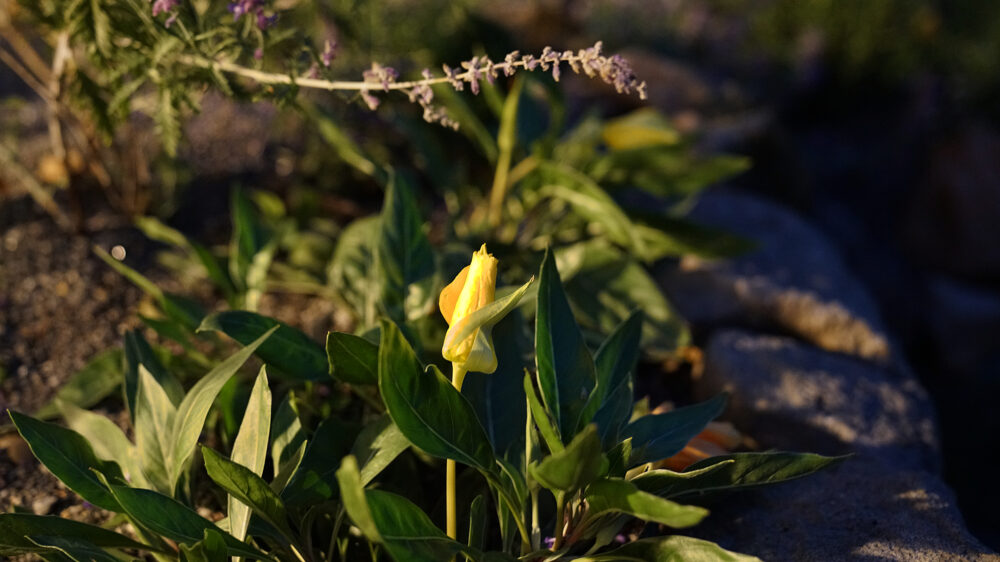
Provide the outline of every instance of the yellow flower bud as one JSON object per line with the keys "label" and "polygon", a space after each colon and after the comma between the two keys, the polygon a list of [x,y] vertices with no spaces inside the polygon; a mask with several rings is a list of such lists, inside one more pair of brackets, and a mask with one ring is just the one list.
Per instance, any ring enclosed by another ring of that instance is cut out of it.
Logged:
{"label": "yellow flower bud", "polygon": [[497,360],[490,332],[491,324],[480,327],[460,341],[454,341],[464,318],[494,302],[498,260],[488,253],[484,244],[481,249],[473,254],[471,263],[462,270],[451,283],[442,290],[439,300],[439,306],[442,314],[449,325],[442,351],[443,357],[468,371],[491,373],[496,370]]}

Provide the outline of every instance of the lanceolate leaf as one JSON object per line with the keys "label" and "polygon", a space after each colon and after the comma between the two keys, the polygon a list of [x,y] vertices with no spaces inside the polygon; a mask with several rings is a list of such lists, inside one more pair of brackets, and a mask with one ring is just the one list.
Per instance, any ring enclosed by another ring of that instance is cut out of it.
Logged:
{"label": "lanceolate leaf", "polygon": [[417,505],[402,496],[379,490],[366,490],[365,495],[373,520],[384,542],[384,547],[395,560],[418,562],[439,562],[452,559],[455,555],[463,552],[471,554],[474,560],[479,553],[474,549],[448,538]]}
{"label": "lanceolate leaf", "polygon": [[172,437],[172,430],[176,416],[176,409],[160,384],[143,365],[139,365],[136,400],[133,413],[133,424],[135,435],[136,447],[144,475],[149,482],[162,492],[172,495],[174,487],[169,475],[170,458],[174,444]]}
{"label": "lanceolate leaf", "polygon": [[547,251],[541,269],[538,292],[535,341],[539,388],[545,405],[557,424],[564,442],[570,440],[582,426],[588,424],[599,405],[588,400],[597,385],[597,375],[592,357],[586,346],[563,289],[552,253]]}
{"label": "lanceolate leaf", "polygon": [[[213,481],[229,493],[231,497],[252,510],[280,531],[287,530],[285,505],[271,489],[265,481],[246,467],[229,460],[210,448],[202,447],[203,456],[207,473]],[[245,534],[247,530],[234,528],[233,512],[229,512],[230,531]],[[238,513],[238,517],[249,521],[248,514]]]}
{"label": "lanceolate leaf", "polygon": [[214,313],[205,318],[198,330],[216,330],[224,333],[244,345],[251,343],[269,330],[276,329],[272,336],[257,349],[256,354],[270,366],[291,377],[300,380],[321,380],[326,378],[328,369],[327,356],[323,348],[302,332],[274,319],[252,312],[237,310]]}
{"label": "lanceolate leaf", "polygon": [[377,490],[365,490],[361,483],[356,460],[351,456],[346,456],[337,474],[345,509],[351,519],[370,541],[382,544],[394,560],[412,562],[439,562],[452,559],[459,552],[466,552],[478,559],[479,552],[449,538],[435,526],[424,512],[409,500],[397,495]]}
{"label": "lanceolate leaf", "polygon": [[705,402],[677,409],[663,414],[647,415],[632,422],[623,431],[623,436],[632,438],[634,454],[631,464],[633,466],[670,457],[682,450],[688,442],[705,428],[708,423],[720,415],[724,410],[728,395],[723,393]]}
{"label": "lanceolate leaf", "polygon": [[434,456],[451,459],[487,472],[495,470],[494,456],[488,439],[471,405],[433,365],[424,372],[411,346],[393,322],[382,321],[382,339],[379,352],[379,386],[389,414],[402,433],[417,447]]}
{"label": "lanceolate leaf", "polygon": [[378,346],[364,338],[350,334],[338,332],[328,332],[326,350],[330,375],[335,379],[345,382],[357,384],[377,384],[378,354]]}
{"label": "lanceolate leaf", "polygon": [[30,536],[56,536],[68,539],[79,539],[100,547],[140,549],[157,551],[158,549],[138,542],[114,532],[100,527],[55,516],[42,516],[18,513],[2,513],[0,517],[0,555],[9,556],[39,551],[41,547],[26,538]]}
{"label": "lanceolate leaf", "polygon": [[640,490],[633,483],[619,479],[603,479],[591,484],[586,491],[586,499],[592,515],[619,512],[634,516],[645,521],[654,522],[676,528],[690,527],[701,521],[709,512],[703,508],[678,504]]}
{"label": "lanceolate leaf", "polygon": [[26,538],[40,548],[39,554],[44,557],[43,551],[75,562],[119,562],[119,558],[84,540],[55,536],[39,535]]}
{"label": "lanceolate leaf", "polygon": [[846,457],[829,457],[804,453],[766,452],[762,453],[738,453],[710,458],[696,463],[681,473],[664,470],[655,470],[646,472],[631,481],[640,489],[667,498],[688,498],[711,492],[736,490],[757,487],[797,479],[842,461]]}
{"label": "lanceolate leaf", "polygon": [[595,362],[598,378],[598,388],[605,390],[601,395],[602,400],[614,388],[627,378],[629,373],[634,367],[638,359],[643,315],[641,311],[637,310],[621,323],[595,354]]}
{"label": "lanceolate leaf", "polygon": [[183,388],[179,380],[167,371],[155,354],[152,348],[142,335],[139,330],[133,330],[126,333],[125,340],[125,360],[124,385],[126,404],[134,419],[136,408],[136,398],[139,382],[139,366],[143,366],[153,377],[163,389],[172,404],[176,406],[183,399],[184,393]]}
{"label": "lanceolate leaf", "polygon": [[125,477],[133,486],[142,487],[147,487],[146,480],[142,472],[138,454],[135,447],[128,439],[120,428],[108,418],[96,413],[60,401],[56,403],[62,416],[69,427],[87,439],[99,459],[116,462],[122,469]]}
{"label": "lanceolate leaf", "polygon": [[149,530],[179,543],[191,544],[202,540],[206,529],[221,533],[230,555],[247,557],[257,559],[265,559],[265,555],[249,545],[220,530],[211,522],[203,518],[190,508],[171,498],[154,491],[110,485],[109,488],[126,513],[140,524]]}
{"label": "lanceolate leaf", "polygon": [[558,433],[558,430],[552,422],[547,411],[542,404],[536,393],[531,380],[531,375],[526,369],[523,381],[523,386],[527,399],[527,405],[530,410],[534,423],[537,427],[543,439],[551,452],[563,451],[564,447]]}
{"label": "lanceolate leaf", "polygon": [[276,411],[270,430],[270,437],[272,462],[276,474],[286,465],[306,440],[306,435],[302,427],[294,401],[294,391],[289,391],[282,399]]}
{"label": "lanceolate leaf", "polygon": [[[253,482],[259,481],[265,465],[270,428],[271,406],[271,395],[268,385],[265,368],[262,367],[255,382],[238,432],[233,445],[231,457],[232,462],[246,468],[249,473],[257,477]],[[229,493],[227,514],[230,526],[230,533],[240,540],[244,538],[249,520],[249,508],[253,506],[236,493]],[[255,491],[248,483],[247,488],[247,496]],[[270,488],[263,484],[267,491],[273,495]]]}
{"label": "lanceolate leaf", "polygon": [[345,511],[354,523],[370,541],[378,543],[382,542],[382,538],[373,519],[372,514],[366,499],[364,486],[361,482],[361,478],[355,457],[348,455],[343,460],[340,467],[337,471],[336,475]]}
{"label": "lanceolate leaf", "polygon": [[264,342],[276,331],[277,326],[267,331],[256,340],[221,363],[206,375],[193,386],[179,407],[175,418],[173,432],[173,445],[169,468],[170,483],[176,483],[185,465],[192,454],[211,406],[223,385],[228,381],[257,349]]}
{"label": "lanceolate leaf", "polygon": [[41,421],[13,411],[7,411],[22,436],[41,463],[67,486],[87,501],[110,511],[120,511],[120,507],[115,499],[104,487],[94,470],[107,474],[112,478],[124,478],[121,470],[116,463],[101,460],[97,458],[88,442],[79,434],[69,429],[50,423]]}

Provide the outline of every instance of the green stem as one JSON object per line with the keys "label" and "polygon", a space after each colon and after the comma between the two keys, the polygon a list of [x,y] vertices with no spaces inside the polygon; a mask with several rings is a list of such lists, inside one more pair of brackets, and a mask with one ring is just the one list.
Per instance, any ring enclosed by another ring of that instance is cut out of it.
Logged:
{"label": "green stem", "polygon": [[565,492],[561,491],[556,494],[556,506],[555,527],[554,534],[553,551],[557,550],[562,546],[563,536],[563,531],[565,524],[565,505],[566,503]]}
{"label": "green stem", "polygon": [[[446,533],[451,538],[457,540],[457,521],[456,498],[456,464],[454,460],[448,459],[446,462]],[[455,389],[460,392],[467,371],[457,364],[453,363],[452,383]]]}

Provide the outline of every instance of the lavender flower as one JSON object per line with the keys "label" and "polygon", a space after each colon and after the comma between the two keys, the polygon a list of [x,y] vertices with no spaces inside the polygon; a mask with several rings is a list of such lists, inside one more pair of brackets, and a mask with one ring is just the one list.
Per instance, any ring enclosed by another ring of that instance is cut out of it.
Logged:
{"label": "lavender flower", "polygon": [[153,17],[156,17],[163,13],[169,13],[176,9],[180,4],[180,0],[153,0],[152,5],[152,13]]}
{"label": "lavender flower", "polygon": [[324,48],[320,56],[323,66],[329,68],[336,57],[339,44],[336,40],[331,41],[326,39],[324,46]]}
{"label": "lavender flower", "polygon": [[265,0],[237,0],[229,4],[228,9],[234,16],[234,21],[238,21],[242,16],[251,14],[255,17],[258,28],[262,30],[266,29],[273,25],[277,19],[277,14],[269,15],[265,13]]}
{"label": "lavender flower", "polygon": [[376,110],[380,104],[380,100],[375,96],[367,89],[360,90],[360,95],[363,101],[366,103],[370,110]]}

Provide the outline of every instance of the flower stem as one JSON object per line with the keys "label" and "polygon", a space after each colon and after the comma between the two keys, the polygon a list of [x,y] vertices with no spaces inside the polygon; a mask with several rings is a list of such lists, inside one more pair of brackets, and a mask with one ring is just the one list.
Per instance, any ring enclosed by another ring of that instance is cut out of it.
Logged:
{"label": "flower stem", "polygon": [[[454,460],[448,459],[446,462],[446,532],[449,537],[457,540],[456,485],[456,464]],[[463,368],[453,363],[452,383],[456,390],[460,391],[467,371]]]}

